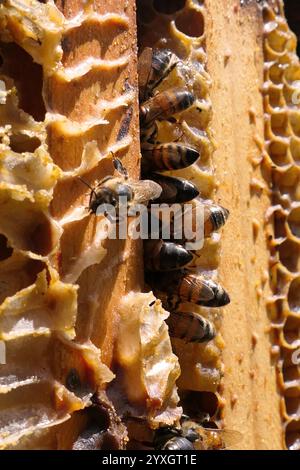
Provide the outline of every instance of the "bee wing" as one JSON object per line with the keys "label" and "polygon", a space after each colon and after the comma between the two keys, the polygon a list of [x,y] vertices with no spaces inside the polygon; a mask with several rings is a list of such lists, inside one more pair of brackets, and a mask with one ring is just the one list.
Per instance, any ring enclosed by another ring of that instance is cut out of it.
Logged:
{"label": "bee wing", "polygon": [[157,198],[161,195],[162,189],[159,184],[155,183],[154,181],[148,180],[144,180],[142,181],[134,182],[130,184],[134,192],[134,203],[139,204],[141,204]]}
{"label": "bee wing", "polygon": [[151,72],[152,63],[152,59],[153,53],[152,48],[148,47],[146,47],[143,51],[139,57],[138,64],[138,71],[139,83],[140,95],[144,100],[145,96],[146,90]]}

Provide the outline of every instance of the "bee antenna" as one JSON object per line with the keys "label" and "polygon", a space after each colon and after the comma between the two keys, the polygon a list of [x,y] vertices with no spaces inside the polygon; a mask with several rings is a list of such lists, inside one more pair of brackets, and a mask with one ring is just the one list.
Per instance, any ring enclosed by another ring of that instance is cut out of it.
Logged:
{"label": "bee antenna", "polygon": [[88,183],[83,179],[79,176],[78,175],[79,180],[93,191],[94,191],[94,188],[91,187],[89,183]]}
{"label": "bee antenna", "polygon": [[128,173],[124,166],[123,165],[120,159],[116,158],[113,158],[113,163],[116,170],[127,179],[128,177]]}

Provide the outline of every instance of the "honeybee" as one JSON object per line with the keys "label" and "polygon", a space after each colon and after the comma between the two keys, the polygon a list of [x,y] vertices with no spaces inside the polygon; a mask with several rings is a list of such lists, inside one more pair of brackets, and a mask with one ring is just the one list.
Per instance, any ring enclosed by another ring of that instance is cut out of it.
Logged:
{"label": "honeybee", "polygon": [[148,143],[144,143],[142,146],[142,168],[143,172],[152,171],[167,171],[185,168],[193,164],[199,157],[199,152],[196,150],[183,144],[173,143],[168,143],[156,145],[152,145]]}
{"label": "honeybee", "polygon": [[[200,239],[209,237],[213,232],[219,230],[226,222],[229,216],[229,211],[225,208],[216,204],[209,203],[205,201],[194,199],[199,193],[196,187],[189,181],[158,174],[152,174],[151,178],[161,186],[162,192],[160,196],[154,203],[166,203],[170,204],[177,203],[179,204],[171,210],[163,207],[159,208],[154,205],[149,205],[152,210],[149,214],[149,225],[151,225],[151,232],[156,231],[157,237],[167,241],[183,244]],[[179,203],[189,203],[184,206],[180,206]],[[188,230],[184,229],[188,226]]]}
{"label": "honeybee", "polygon": [[144,243],[145,267],[152,271],[169,271],[179,269],[185,266],[191,262],[193,258],[193,255],[180,245],[172,243],[165,242],[161,240],[145,240]]}
{"label": "honeybee", "polygon": [[191,182],[185,179],[181,178],[176,178],[164,175],[153,173],[150,178],[161,186],[162,192],[159,198],[155,199],[157,203],[166,203],[170,204],[177,203],[184,203],[192,200],[199,195],[199,191],[195,185]]}
{"label": "honeybee", "polygon": [[81,179],[82,182],[88,186],[91,190],[88,207],[91,214],[96,214],[97,210],[100,205],[109,204],[119,209],[120,198],[125,199],[126,203],[131,205],[147,203],[151,200],[155,199],[160,196],[162,189],[158,184],[151,180],[135,181],[129,179],[127,171],[124,167],[119,159],[114,158],[113,163],[120,176],[114,176],[110,175],[101,180],[97,186],[93,188],[87,183]]}
{"label": "honeybee", "polygon": [[163,427],[156,431],[154,442],[155,448],[161,450],[220,450],[228,448],[238,443],[242,438],[242,434],[238,432],[239,431],[205,428],[200,424],[192,420],[187,416],[183,415],[181,421],[181,427]]}
{"label": "honeybee", "polygon": [[[175,240],[179,243],[191,242],[194,241],[190,238],[183,237],[181,228],[184,223],[191,227],[191,233],[195,234],[194,239],[200,235],[198,231],[203,229],[203,236],[206,238],[210,236],[214,231],[218,231],[226,222],[229,216],[229,210],[219,205],[201,200],[193,200],[189,206],[185,208],[177,214],[173,212],[171,215],[170,228],[170,240]],[[198,214],[198,210],[204,210],[203,219],[203,225],[199,224],[199,220],[197,220]],[[158,183],[162,185],[162,193],[160,198],[164,195],[164,189],[162,179],[154,177],[154,180]],[[180,233],[177,234],[176,227],[179,227]],[[160,231],[163,232],[163,224]]]}
{"label": "honeybee", "polygon": [[145,102],[140,107],[140,116],[141,126],[148,126],[158,119],[169,119],[172,115],[187,109],[194,103],[195,99],[194,95],[188,90],[180,88],[175,88],[157,94]]}
{"label": "honeybee", "polygon": [[147,282],[157,290],[157,296],[159,296],[159,290],[168,295],[167,296],[168,301],[173,307],[173,308],[181,302],[186,302],[209,307],[221,307],[227,305],[230,301],[229,296],[222,286],[211,279],[201,274],[193,274],[189,273],[185,270],[180,270],[182,271],[170,272],[167,277],[161,273],[156,273],[155,276],[148,273],[147,278]]}
{"label": "honeybee", "polygon": [[242,435],[240,432],[231,430],[223,430],[204,427],[204,423],[202,419],[198,419],[192,420],[188,415],[182,415],[181,421],[179,426],[165,426],[161,427],[155,431],[151,431],[147,427],[145,418],[133,416],[122,416],[126,421],[126,425],[129,431],[130,438],[137,441],[139,437],[139,443],[149,449],[153,447],[157,450],[173,450],[177,451],[188,450],[220,450],[229,448],[241,441]]}
{"label": "honeybee", "polygon": [[149,47],[146,47],[141,54],[139,58],[138,65],[139,88],[140,100],[143,101],[148,98],[154,88],[158,86],[161,82],[175,67],[179,61],[178,57],[168,49],[153,49]]}
{"label": "honeybee", "polygon": [[192,312],[172,311],[166,322],[168,324],[170,336],[176,338],[184,340],[186,343],[193,342],[199,343],[211,341],[216,335],[216,331],[212,323],[200,315]]}

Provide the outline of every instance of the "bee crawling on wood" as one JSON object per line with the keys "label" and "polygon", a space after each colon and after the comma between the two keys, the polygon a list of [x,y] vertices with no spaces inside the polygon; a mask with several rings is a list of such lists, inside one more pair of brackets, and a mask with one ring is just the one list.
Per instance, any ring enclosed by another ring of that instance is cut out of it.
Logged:
{"label": "bee crawling on wood", "polygon": [[88,208],[91,214],[97,214],[98,208],[102,205],[110,205],[118,209],[119,209],[120,204],[126,202],[127,206],[132,206],[136,204],[148,204],[149,200],[155,199],[159,197],[162,191],[161,187],[155,182],[150,180],[134,181],[129,178],[127,170],[124,167],[119,159],[114,158],[113,163],[120,176],[114,176],[110,175],[102,179],[94,188],[80,178],[83,183],[89,187],[91,191],[89,201]]}
{"label": "bee crawling on wood", "polygon": [[213,324],[208,320],[199,314],[191,312],[183,312],[176,310],[171,312],[166,322],[168,324],[170,336],[176,338],[180,339],[188,343],[198,343],[207,342],[213,339],[216,335],[216,331]]}
{"label": "bee crawling on wood", "polygon": [[142,52],[139,58],[138,65],[139,88],[140,96],[140,100],[143,101],[150,96],[154,88],[158,86],[162,81],[162,80],[168,76],[171,71],[175,68],[179,61],[178,57],[168,49],[153,49],[147,46]]}

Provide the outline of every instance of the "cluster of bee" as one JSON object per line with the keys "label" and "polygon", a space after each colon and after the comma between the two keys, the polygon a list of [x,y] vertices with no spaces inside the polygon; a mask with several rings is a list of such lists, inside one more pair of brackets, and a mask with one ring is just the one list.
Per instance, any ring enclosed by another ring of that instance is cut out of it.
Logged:
{"label": "cluster of bee", "polygon": [[[145,48],[139,58],[139,81],[142,164],[142,176],[147,178],[159,184],[163,190],[156,202],[170,204],[177,203],[182,204],[191,202],[200,195],[196,186],[188,180],[171,177],[163,174],[164,171],[176,170],[188,167],[197,161],[200,155],[197,150],[183,143],[176,142],[164,143],[157,141],[157,121],[167,120],[176,121],[177,114],[197,104],[192,92],[184,88],[169,89],[157,93],[157,86],[164,80],[180,62],[178,57],[170,51],[165,49],[159,50]],[[144,241],[145,266],[148,272],[146,278],[147,282],[153,289],[156,296],[162,300],[164,307],[171,313],[168,322],[170,335],[188,342],[204,342],[213,339],[216,333],[213,324],[197,313],[181,311],[179,306],[183,303],[189,303],[210,307],[220,307],[229,303],[230,299],[225,290],[211,279],[201,274],[195,273],[188,268],[194,258],[194,254],[183,246],[184,242],[192,240],[176,240],[171,224],[170,239],[148,240]],[[225,223],[229,214],[228,210],[215,204],[202,201],[204,213],[204,236],[209,237],[212,232],[221,228]]]}
{"label": "cluster of bee", "polygon": [[[179,62],[178,57],[169,50],[154,50],[146,47],[139,58],[139,81],[142,169],[142,181],[133,181],[129,178],[126,170],[119,159],[113,157],[113,164],[120,176],[107,176],[94,188],[82,180],[90,189],[89,210],[91,214],[96,214],[100,205],[110,204],[118,211],[121,197],[125,198],[128,207],[137,203],[149,205],[149,214],[151,210],[151,201],[168,204],[179,203],[191,203],[200,195],[197,187],[191,182],[182,178],[175,178],[162,174],[163,172],[185,168],[196,162],[200,155],[197,150],[183,143],[176,142],[162,143],[157,140],[157,121],[167,120],[176,121],[177,114],[195,105],[195,96],[186,88],[178,88],[157,92],[158,85],[166,79]],[[182,303],[186,303],[208,307],[222,307],[230,302],[229,296],[223,288],[209,277],[195,272],[188,267],[194,259],[194,254],[185,248],[186,239],[178,240],[171,224],[170,238],[149,239],[144,241],[144,249],[146,273],[146,280],[170,314],[167,320],[170,336],[189,342],[196,343],[207,342],[216,336],[214,325],[201,315],[192,311],[184,311],[181,307]],[[162,428],[154,435],[154,448],[180,450],[211,448],[224,448],[222,431],[215,430],[213,435],[203,427],[186,417],[179,428],[173,427]],[[209,236],[224,225],[229,215],[228,209],[201,200],[204,216],[204,238]]]}
{"label": "cluster of bee", "polygon": [[[176,114],[196,105],[194,94],[184,88],[167,89],[161,92],[157,91],[158,85],[166,79],[179,62],[179,58],[168,49],[154,50],[145,47],[139,59],[139,87],[142,163],[142,176],[159,184],[163,190],[154,203],[178,204],[190,203],[200,195],[196,186],[187,180],[161,174],[166,171],[172,171],[188,167],[197,161],[200,155],[197,150],[183,143],[176,142],[162,143],[157,140],[157,121],[167,120],[176,121]],[[209,307],[222,307],[230,302],[229,296],[221,286],[207,276],[194,272],[189,267],[194,258],[194,254],[183,246],[187,240],[177,240],[171,224],[170,239],[144,240],[144,252],[147,283],[151,286],[156,296],[161,299],[163,306],[171,313],[167,321],[171,337],[178,338],[187,342],[206,342],[215,338],[216,332],[213,324],[198,313],[183,310],[180,306],[184,303],[194,304]],[[155,433],[153,444],[155,448],[167,450],[217,449],[228,447],[228,436],[236,435],[236,431],[209,430],[186,416],[183,416],[179,427],[162,427]],[[215,204],[199,201],[203,205],[204,219],[204,238],[209,236],[224,225],[229,215],[228,210]]]}

